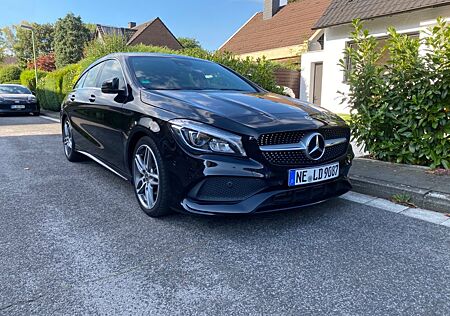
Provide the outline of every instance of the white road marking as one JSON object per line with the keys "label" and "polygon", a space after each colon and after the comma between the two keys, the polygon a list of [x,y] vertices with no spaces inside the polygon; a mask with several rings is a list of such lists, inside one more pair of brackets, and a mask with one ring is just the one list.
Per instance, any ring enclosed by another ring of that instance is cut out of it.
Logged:
{"label": "white road marking", "polygon": [[60,123],[60,120],[58,119],[53,118],[48,116],[42,115],[40,115],[40,118],[46,119],[54,122]]}
{"label": "white road marking", "polygon": [[388,211],[393,212],[425,221],[447,227],[450,227],[450,218],[445,215],[445,214],[428,210],[416,208],[412,208],[394,203],[388,200],[374,197],[369,195],[362,194],[354,192],[348,192],[340,197],[340,198],[357,203],[370,206]]}

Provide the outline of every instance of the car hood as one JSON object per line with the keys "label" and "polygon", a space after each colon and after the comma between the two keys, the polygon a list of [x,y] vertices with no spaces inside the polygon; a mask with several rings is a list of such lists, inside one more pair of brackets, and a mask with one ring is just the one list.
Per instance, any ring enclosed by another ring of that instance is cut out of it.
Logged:
{"label": "car hood", "polygon": [[272,93],[254,93],[205,91],[149,91],[143,90],[142,101],[178,114],[184,118],[189,118],[218,126],[228,128],[233,123],[262,133],[268,131],[306,129],[312,129],[327,125],[346,125],[343,121],[332,113],[306,102]]}

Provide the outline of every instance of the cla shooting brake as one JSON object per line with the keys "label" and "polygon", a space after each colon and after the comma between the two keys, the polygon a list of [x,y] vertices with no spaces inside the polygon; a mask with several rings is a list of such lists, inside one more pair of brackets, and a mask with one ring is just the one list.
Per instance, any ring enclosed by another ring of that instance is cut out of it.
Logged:
{"label": "cla shooting brake", "polygon": [[170,55],[122,53],[109,55],[95,62],[82,75],[66,98],[61,111],[64,151],[68,160],[75,161],[87,156],[133,184],[136,197],[142,209],[150,216],[162,216],[175,209],[202,214],[254,213],[288,209],[317,203],[340,195],[350,190],[351,186],[347,176],[354,156],[349,142],[350,130],[339,117],[314,105],[268,92],[224,66],[206,60]]}

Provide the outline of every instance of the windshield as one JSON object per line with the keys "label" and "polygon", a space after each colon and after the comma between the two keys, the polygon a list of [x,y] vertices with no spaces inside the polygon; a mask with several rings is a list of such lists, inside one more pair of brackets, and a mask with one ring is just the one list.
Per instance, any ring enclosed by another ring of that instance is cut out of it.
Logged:
{"label": "windshield", "polygon": [[244,80],[229,70],[218,64],[201,60],[173,57],[140,56],[130,57],[130,63],[133,71],[137,79],[144,88],[154,90],[231,90],[251,92],[256,92],[257,90]]}
{"label": "windshield", "polygon": [[22,86],[6,85],[0,85],[0,94],[31,94],[31,91],[26,88]]}

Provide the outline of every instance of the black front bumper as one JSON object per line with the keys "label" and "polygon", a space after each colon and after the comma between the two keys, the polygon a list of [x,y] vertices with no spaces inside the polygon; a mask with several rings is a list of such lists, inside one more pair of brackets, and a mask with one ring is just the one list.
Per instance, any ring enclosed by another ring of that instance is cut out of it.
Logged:
{"label": "black front bumper", "polygon": [[244,214],[270,212],[292,209],[311,205],[319,203],[329,199],[337,197],[351,190],[352,187],[347,177],[342,177],[335,180],[308,186],[303,188],[281,189],[277,189],[260,192],[242,201],[233,203],[196,201],[189,198],[184,199],[182,203],[183,208],[188,212],[200,214]]}
{"label": "black front bumper", "polygon": [[18,104],[6,104],[2,103],[1,105],[0,103],[0,113],[10,114],[19,113],[36,113],[40,111],[40,108],[38,103],[23,103],[19,104],[22,105],[26,106],[22,109],[12,109],[11,107]]}
{"label": "black front bumper", "polygon": [[292,187],[288,186],[288,175],[289,169],[303,168],[302,166],[290,167],[279,167],[249,158],[240,158],[227,156],[207,155],[196,156],[179,149],[178,157],[172,161],[171,176],[171,183],[177,184],[172,187],[172,192],[179,204],[174,207],[182,205],[182,210],[192,213],[201,214],[244,214],[277,211],[291,209],[314,204],[339,196],[352,189],[348,176],[353,154],[350,145],[347,153],[340,157],[322,164],[304,167],[309,168],[339,162],[340,169],[338,177],[327,181],[302,186]]}

